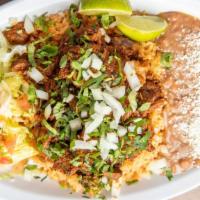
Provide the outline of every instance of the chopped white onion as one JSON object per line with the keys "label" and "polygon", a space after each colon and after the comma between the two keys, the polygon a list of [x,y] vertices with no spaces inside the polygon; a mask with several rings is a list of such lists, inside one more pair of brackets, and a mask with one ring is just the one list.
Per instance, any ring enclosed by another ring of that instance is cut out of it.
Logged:
{"label": "chopped white onion", "polygon": [[14,55],[16,54],[23,55],[25,52],[26,54],[27,49],[26,45],[16,45],[12,50],[11,52],[13,56]]}
{"label": "chopped white onion", "polygon": [[82,124],[80,118],[75,118],[77,119],[74,119],[69,122],[70,128],[72,131],[77,131],[81,129],[82,129]]}
{"label": "chopped white onion", "polygon": [[113,142],[107,141],[109,140],[105,137],[101,137],[100,142],[100,149],[115,150],[119,147]]}
{"label": "chopped white onion", "polygon": [[91,89],[91,90],[94,100],[103,100],[102,90],[99,88],[95,89]]}
{"label": "chopped white onion", "polygon": [[43,74],[36,68],[34,67],[30,69],[31,70],[26,73],[31,77],[29,78],[31,78],[37,83],[43,80],[44,78]]}
{"label": "chopped white onion", "polygon": [[126,87],[124,86],[119,86],[111,88],[112,92],[111,91],[112,96],[113,96],[118,99],[122,98],[123,97],[124,97],[126,91]]}
{"label": "chopped white onion", "polygon": [[135,123],[137,123],[143,120],[143,118],[137,118],[132,121]]}
{"label": "chopped white onion", "polygon": [[101,148],[101,153],[100,151],[102,159],[105,160],[106,160],[109,154],[109,150],[104,148]]}
{"label": "chopped white onion", "polygon": [[86,124],[85,125],[85,133],[87,136],[90,132],[91,133],[100,126],[103,121],[103,115],[97,114],[95,119],[92,121]]}
{"label": "chopped white onion", "polygon": [[4,49],[7,50],[8,48],[8,43],[6,38],[2,32],[0,30],[0,49]]}
{"label": "chopped white onion", "polygon": [[44,111],[44,115],[47,120],[50,116],[52,112],[52,108],[50,104],[48,104],[45,109]]}
{"label": "chopped white onion", "polygon": [[103,62],[96,54],[92,54],[91,56],[92,58],[92,62],[91,67],[94,69],[99,71],[101,68],[103,64]]}
{"label": "chopped white onion", "polygon": [[104,28],[100,28],[99,30],[102,36],[105,36],[106,32]]}
{"label": "chopped white onion", "polygon": [[126,62],[124,69],[125,74],[128,81],[129,85],[131,88],[132,89],[136,91],[138,91],[140,89],[141,85],[140,81],[136,73],[134,65],[134,62]]}
{"label": "chopped white onion", "polygon": [[123,116],[125,113],[124,109],[119,101],[117,101],[114,97],[109,94],[105,92],[103,92],[103,96],[104,100],[108,106],[110,106],[112,108],[114,117],[117,124],[119,123],[121,116]]}
{"label": "chopped white onion", "polygon": [[83,78],[85,81],[89,80],[91,76],[89,74],[87,71],[83,71],[82,74]]}
{"label": "chopped white onion", "polygon": [[87,72],[92,78],[96,78],[102,75],[101,71],[99,71],[95,73],[94,73],[89,69],[88,68]]}
{"label": "chopped white onion", "polygon": [[81,114],[81,118],[83,118],[83,119],[88,117],[88,112],[86,111],[82,111]]}
{"label": "chopped white onion", "polygon": [[113,129],[117,129],[118,127],[118,125],[115,120],[114,120],[110,122],[110,128]]}
{"label": "chopped white onion", "polygon": [[151,172],[158,175],[162,174],[164,167],[165,169],[168,165],[167,162],[165,158],[157,160],[151,162],[149,165],[149,167],[148,167]]}
{"label": "chopped white onion", "polygon": [[121,137],[125,136],[127,132],[127,128],[126,128],[122,126],[118,126],[118,130],[117,128],[118,132],[118,135]]}
{"label": "chopped white onion", "polygon": [[113,143],[118,143],[119,139],[118,141],[118,137],[116,133],[110,132],[112,133],[107,133],[107,141]]}
{"label": "chopped white onion", "polygon": [[112,89],[108,83],[104,83],[102,84],[106,91],[107,92],[112,95]]}
{"label": "chopped white onion", "polygon": [[81,66],[83,69],[86,69],[90,67],[92,60],[92,56],[90,56],[84,60]]}
{"label": "chopped white onion", "polygon": [[108,43],[110,43],[111,39],[110,36],[108,36],[104,28],[101,28],[99,29],[102,36],[104,36],[105,41]]}
{"label": "chopped white onion", "polygon": [[143,128],[139,127],[137,129],[137,134],[140,135],[142,134],[142,129]]}
{"label": "chopped white onion", "polygon": [[113,28],[117,26],[118,25],[117,21],[115,21],[109,25],[109,28]]}
{"label": "chopped white onion", "polygon": [[26,32],[26,33],[30,34],[34,32],[35,31],[32,20],[31,20],[29,16],[26,15],[24,22],[24,28]]}
{"label": "chopped white onion", "polygon": [[96,146],[98,142],[97,141],[97,140],[86,141],[76,140],[75,139],[75,144],[74,149],[77,150],[75,149],[82,150],[96,150]]}
{"label": "chopped white onion", "polygon": [[14,17],[10,17],[9,20],[9,24],[12,26],[16,25],[18,23],[18,19]]}
{"label": "chopped white onion", "polygon": [[17,54],[22,55],[25,53],[26,53],[27,49],[28,48],[24,45],[18,45],[14,46],[12,50],[10,51],[12,52],[6,53],[3,55],[1,57],[2,62],[10,62],[10,61],[13,57],[13,56]]}
{"label": "chopped white onion", "polygon": [[74,95],[73,94],[69,94],[65,99],[64,97],[64,102],[69,103],[74,99]]}
{"label": "chopped white onion", "polygon": [[113,116],[115,120],[115,123],[118,125],[122,116],[124,115],[119,112],[115,110],[113,110]]}
{"label": "chopped white onion", "polygon": [[[100,140],[100,146],[101,156],[103,160],[106,160],[109,154],[110,149],[111,150],[115,150],[119,148],[118,147],[116,143],[114,142],[108,141],[108,139],[109,138],[105,137],[102,136]],[[111,141],[111,138],[110,139]]]}
{"label": "chopped white onion", "polygon": [[110,36],[106,34],[104,38],[106,42],[106,43],[110,43],[111,41],[111,37]]}
{"label": "chopped white onion", "polygon": [[112,111],[112,109],[103,102],[100,103],[96,101],[94,105],[94,111],[99,114],[105,116],[105,115],[109,115]]}
{"label": "chopped white onion", "polygon": [[39,99],[44,100],[48,100],[49,98],[49,94],[46,92],[42,90],[36,90],[36,95]]}
{"label": "chopped white onion", "polygon": [[108,182],[108,178],[105,176],[103,176],[101,180],[102,183],[107,184]]}
{"label": "chopped white onion", "polygon": [[115,200],[119,199],[120,194],[121,190],[121,187],[123,180],[121,177],[118,181],[113,181],[112,184],[111,192],[112,198],[117,199]]}
{"label": "chopped white onion", "polygon": [[130,125],[128,128],[129,133],[130,132],[134,132],[136,128],[136,126],[134,125]]}

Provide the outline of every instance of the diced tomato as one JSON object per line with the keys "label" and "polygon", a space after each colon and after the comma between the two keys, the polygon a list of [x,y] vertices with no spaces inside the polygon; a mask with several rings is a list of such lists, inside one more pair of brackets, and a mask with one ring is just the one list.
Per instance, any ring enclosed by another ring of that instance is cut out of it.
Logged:
{"label": "diced tomato", "polygon": [[30,103],[29,103],[27,95],[23,95],[19,97],[17,101],[19,106],[25,111],[28,111],[31,107]]}
{"label": "diced tomato", "polygon": [[8,152],[12,154],[14,150],[16,143],[17,138],[15,134],[10,135],[12,134],[8,135],[7,134],[4,138],[4,144],[8,151]]}
{"label": "diced tomato", "polygon": [[12,159],[8,157],[0,157],[0,164],[11,164],[12,163]]}

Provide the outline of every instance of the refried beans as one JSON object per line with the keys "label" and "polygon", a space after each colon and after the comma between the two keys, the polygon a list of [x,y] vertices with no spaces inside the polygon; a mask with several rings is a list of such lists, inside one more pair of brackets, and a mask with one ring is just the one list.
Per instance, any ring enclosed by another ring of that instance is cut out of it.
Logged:
{"label": "refried beans", "polygon": [[164,89],[165,95],[169,105],[166,109],[166,117],[167,124],[166,143],[169,151],[166,155],[172,165],[175,172],[178,173],[188,169],[195,165],[196,158],[200,156],[200,149],[199,145],[200,139],[200,20],[196,18],[180,12],[167,12],[159,14],[169,22],[168,30],[157,42],[160,49],[166,52],[172,52],[174,56],[173,67],[169,70],[165,72],[162,84]]}

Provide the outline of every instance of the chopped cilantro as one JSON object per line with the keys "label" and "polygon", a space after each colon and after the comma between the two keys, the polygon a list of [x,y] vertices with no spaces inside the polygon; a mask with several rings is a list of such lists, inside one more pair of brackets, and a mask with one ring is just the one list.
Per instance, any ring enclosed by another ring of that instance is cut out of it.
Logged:
{"label": "chopped cilantro", "polygon": [[37,165],[28,165],[24,168],[30,171],[37,169]]}
{"label": "chopped cilantro", "polygon": [[60,68],[62,68],[66,67],[67,63],[67,56],[65,55],[63,55],[60,60],[59,64]]}
{"label": "chopped cilantro", "polygon": [[32,66],[32,67],[36,67],[35,55],[35,51],[36,49],[34,43],[30,43],[27,48],[28,55],[28,59],[29,61]]}
{"label": "chopped cilantro", "polygon": [[80,61],[81,63],[91,55],[92,51],[91,47],[90,49],[87,49],[79,59],[79,63]]}
{"label": "chopped cilantro", "polygon": [[64,155],[65,151],[65,148],[62,147],[61,144],[57,143],[53,145],[52,145],[47,149],[45,150],[47,151],[44,151],[47,156],[54,160],[55,160]]}
{"label": "chopped cilantro", "polygon": [[107,15],[109,14],[105,14],[101,16],[101,23],[103,27],[103,28],[108,29],[110,24],[115,21],[115,18],[112,16]]}
{"label": "chopped cilantro", "polygon": [[149,102],[142,104],[138,110],[141,112],[145,112],[146,111],[150,108],[151,104],[152,103],[147,103]]}
{"label": "chopped cilantro", "polygon": [[77,28],[80,27],[81,23],[81,20],[77,17],[77,13],[78,9],[77,5],[73,4],[72,4],[69,9],[69,13],[70,19],[73,25],[75,25]]}
{"label": "chopped cilantro", "polygon": [[80,166],[81,164],[80,160],[79,162],[80,157],[79,156],[75,157],[72,161],[71,159],[70,164],[76,167]]}
{"label": "chopped cilantro", "polygon": [[42,47],[42,48],[37,50],[36,55],[39,59],[42,59],[54,57],[58,54],[58,47],[56,45],[48,44]]}
{"label": "chopped cilantro", "polygon": [[69,44],[73,45],[74,43],[75,45],[76,40],[76,36],[75,32],[71,31],[73,30],[69,28],[70,29],[67,29],[66,33],[68,37],[68,40]]}
{"label": "chopped cilantro", "polygon": [[43,15],[42,15],[38,17],[35,19],[35,23],[36,27],[44,32],[48,32],[49,24],[49,23],[46,18],[45,14]]}
{"label": "chopped cilantro", "polygon": [[71,66],[72,68],[79,71],[80,69],[81,71],[81,64],[77,61],[72,61]]}
{"label": "chopped cilantro", "polygon": [[126,181],[126,184],[129,185],[135,184],[139,181],[137,180],[133,180],[131,181]]}
{"label": "chopped cilantro", "polygon": [[56,129],[51,126],[46,120],[43,120],[42,123],[43,127],[44,125],[46,129],[47,128],[50,133],[54,135],[59,135],[59,134]]}
{"label": "chopped cilantro", "polygon": [[166,52],[162,54],[161,57],[161,64],[163,67],[168,69],[171,68],[173,59],[173,54],[170,52]]}
{"label": "chopped cilantro", "polygon": [[36,89],[34,85],[32,84],[31,84],[28,89],[28,101],[33,104],[34,104],[37,98],[36,93]]}
{"label": "chopped cilantro", "polygon": [[107,14],[103,14],[105,15],[102,15],[101,19],[101,23],[104,28],[107,29],[109,27],[110,23],[110,16]]}
{"label": "chopped cilantro", "polygon": [[151,135],[151,134],[148,130],[144,136],[139,136],[141,135],[136,136],[134,141],[134,145],[137,149],[142,150],[146,149],[147,145],[148,145],[148,141]]}
{"label": "chopped cilantro", "polygon": [[75,146],[75,139],[71,141],[70,144],[70,149],[72,152]]}
{"label": "chopped cilantro", "polygon": [[173,178],[173,174],[171,169],[166,169],[165,172],[165,174],[169,181],[171,181]]}
{"label": "chopped cilantro", "polygon": [[41,179],[40,181],[42,182],[47,179],[48,176],[47,175],[42,178]]}
{"label": "chopped cilantro", "polygon": [[88,86],[93,86],[93,88],[97,88],[102,82],[105,78],[107,76],[103,74],[103,75],[100,76],[96,78],[91,79],[84,83],[85,84],[81,87],[83,88],[90,87]]}

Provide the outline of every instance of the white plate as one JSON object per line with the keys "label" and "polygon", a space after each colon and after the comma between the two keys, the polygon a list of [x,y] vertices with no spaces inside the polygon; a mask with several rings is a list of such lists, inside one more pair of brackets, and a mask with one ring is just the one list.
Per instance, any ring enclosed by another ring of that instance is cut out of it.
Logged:
{"label": "white plate", "polygon": [[[165,177],[156,177],[149,180],[144,180],[139,183],[135,185],[129,186],[124,186],[121,196],[121,200],[145,200],[149,199],[158,200],[162,200],[171,198],[182,193],[190,190],[195,187],[200,185],[200,170],[196,169],[175,178],[172,182],[168,182]],[[70,195],[68,191],[60,189],[56,183],[50,181],[46,181],[42,183],[38,181],[34,181],[30,183],[19,179],[14,182],[0,182],[0,199],[5,200],[23,200],[27,199],[32,200],[77,200],[81,198],[76,195]],[[27,14],[32,15],[37,14],[41,14],[47,11],[54,12],[64,9],[73,2],[78,2],[71,0],[17,0],[2,7],[0,7],[0,27],[5,26],[8,22],[8,17],[21,17]],[[165,1],[161,0],[136,0],[132,2],[134,10],[135,9],[145,10],[151,12],[156,13],[164,11],[172,11],[174,10],[186,12],[195,16],[200,17],[200,1],[196,0],[169,0]]]}

